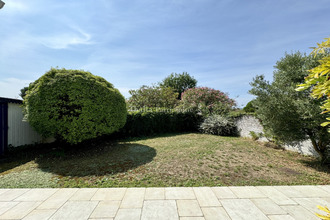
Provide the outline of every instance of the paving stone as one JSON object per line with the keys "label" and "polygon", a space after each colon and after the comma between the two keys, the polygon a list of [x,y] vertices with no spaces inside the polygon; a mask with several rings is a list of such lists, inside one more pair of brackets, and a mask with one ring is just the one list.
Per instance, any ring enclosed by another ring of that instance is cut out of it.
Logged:
{"label": "paving stone", "polygon": [[0,189],[0,195],[10,190],[11,189]]}
{"label": "paving stone", "polygon": [[31,189],[31,190],[16,198],[14,201],[44,201],[46,200],[55,193],[59,189],[43,189],[37,188],[39,189]]}
{"label": "paving stone", "polygon": [[0,201],[11,201],[22,195],[27,192],[31,190],[29,189],[11,189],[7,191],[6,191],[1,194],[0,195]]}
{"label": "paving stone", "polygon": [[179,216],[193,216],[197,217],[199,216],[203,216],[202,210],[200,208],[199,204],[197,200],[176,200],[177,204]]}
{"label": "paving stone", "polygon": [[54,209],[40,210],[36,209],[34,210],[27,215],[27,216],[22,219],[24,220],[37,220],[48,219],[58,210]]}
{"label": "paving stone", "polygon": [[297,203],[310,211],[314,213],[315,212],[321,212],[317,207],[318,205],[322,206],[326,206],[330,208],[330,202],[327,201],[321,198],[294,198],[294,199]]}
{"label": "paving stone", "polygon": [[290,198],[295,198],[304,197],[306,196],[297,190],[292,186],[274,186],[275,189],[286,195],[286,196]]}
{"label": "paving stone", "polygon": [[165,188],[146,188],[145,196],[145,200],[150,200],[165,199]]}
{"label": "paving stone", "polygon": [[297,205],[297,203],[288,197],[286,196],[282,193],[274,188],[275,187],[269,186],[257,186],[256,188],[258,189],[265,195],[269,198],[273,200],[276,204],[281,205]]}
{"label": "paving stone", "polygon": [[24,217],[38,206],[42,202],[38,202],[32,201],[30,202],[21,202],[1,215],[0,218],[1,219],[20,219],[24,218]]}
{"label": "paving stone", "polygon": [[320,188],[315,186],[305,185],[303,186],[293,186],[297,191],[301,192],[304,196],[305,197],[330,197],[330,193]]}
{"label": "paving stone", "polygon": [[1,215],[10,209],[18,204],[20,202],[0,202],[0,215]]}
{"label": "paving stone", "polygon": [[295,220],[292,216],[288,215],[268,215],[268,218],[271,220]]}
{"label": "paving stone", "polygon": [[201,209],[204,215],[205,220],[220,220],[218,219],[225,220],[231,220],[226,211],[223,207],[205,207]]}
{"label": "paving stone", "polygon": [[141,220],[178,220],[179,218],[177,210],[177,208],[175,200],[148,200],[146,201],[145,201],[143,206]]}
{"label": "paving stone", "polygon": [[144,188],[128,188],[126,192],[122,201],[121,204],[120,208],[142,208],[143,202],[146,189]]}
{"label": "paving stone", "polygon": [[111,218],[115,217],[120,205],[120,201],[112,201],[106,200],[108,201],[100,201],[99,203],[94,210],[91,215],[90,218]]}
{"label": "paving stone", "polygon": [[218,199],[226,199],[237,198],[237,196],[227,187],[212,187],[213,192],[214,192]]}
{"label": "paving stone", "polygon": [[141,215],[142,209],[119,209],[115,218],[113,219],[118,220],[133,220],[137,219],[137,220],[141,218]]}
{"label": "paving stone", "polygon": [[203,217],[180,217],[180,220],[205,220],[205,218]]}
{"label": "paving stone", "polygon": [[[328,198],[321,198],[324,200],[329,203],[330,203],[330,197],[326,197]],[[329,208],[330,210],[330,207]]]}
{"label": "paving stone", "polygon": [[288,213],[285,211],[277,204],[272,200],[268,198],[265,198],[261,199],[251,199],[251,200],[261,211],[267,215],[283,215]]}
{"label": "paving stone", "polygon": [[255,206],[251,200],[247,199],[228,199],[226,200],[222,200],[221,202],[224,208],[227,212],[229,216],[233,219],[237,220],[241,219],[252,220],[250,219],[257,220],[266,220],[268,219],[266,215],[259,209]]}
{"label": "paving stone", "polygon": [[78,189],[74,188],[62,188],[64,189],[60,189],[56,192],[40,205],[37,209],[57,209],[61,207]]}
{"label": "paving stone", "polygon": [[319,185],[318,187],[330,193],[330,185]]}
{"label": "paving stone", "polygon": [[104,188],[97,190],[97,191],[91,199],[92,200],[122,200],[126,192],[127,188]]}
{"label": "paving stone", "polygon": [[92,200],[90,199],[94,196],[98,189],[96,188],[80,188],[82,189],[78,189],[73,195],[73,196],[68,199],[71,200],[76,200],[85,201]]}
{"label": "paving stone", "polygon": [[240,187],[229,187],[230,190],[239,198],[266,198],[266,196],[255,187],[251,186],[244,186]]}
{"label": "paving stone", "polygon": [[203,207],[217,206],[221,206],[221,205],[218,199],[211,189],[210,187],[194,187],[193,189],[195,193],[195,197],[196,196],[200,206]]}
{"label": "paving stone", "polygon": [[50,219],[51,220],[62,220],[66,219],[75,220],[88,219],[91,214],[97,205],[99,201],[68,201],[59,209],[56,212]]}
{"label": "paving stone", "polygon": [[281,206],[283,210],[284,209],[287,212],[295,219],[301,220],[299,219],[308,220],[319,220],[319,218],[311,212],[304,208],[305,207],[295,205],[292,205],[288,206]]}
{"label": "paving stone", "polygon": [[114,220],[114,218],[101,218],[93,219],[89,218],[88,220]]}
{"label": "paving stone", "polygon": [[192,188],[184,187],[168,187],[170,188],[165,188],[165,198],[168,199],[172,200],[175,199],[179,199],[183,200],[190,199],[196,199],[196,197]]}

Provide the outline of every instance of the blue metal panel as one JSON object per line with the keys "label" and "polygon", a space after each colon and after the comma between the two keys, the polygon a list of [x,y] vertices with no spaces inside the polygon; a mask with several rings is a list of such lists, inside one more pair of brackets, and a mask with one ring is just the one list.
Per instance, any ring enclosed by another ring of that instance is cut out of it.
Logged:
{"label": "blue metal panel", "polygon": [[5,152],[6,149],[8,145],[8,103],[0,103],[0,156],[2,156]]}

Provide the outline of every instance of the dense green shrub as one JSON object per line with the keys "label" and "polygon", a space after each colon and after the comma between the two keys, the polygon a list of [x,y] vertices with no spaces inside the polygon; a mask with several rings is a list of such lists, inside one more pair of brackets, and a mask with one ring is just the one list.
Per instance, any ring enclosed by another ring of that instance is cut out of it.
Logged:
{"label": "dense green shrub", "polygon": [[154,111],[140,112],[129,112],[127,119],[126,125],[121,129],[117,135],[124,137],[146,136],[163,133],[176,132],[185,132],[198,131],[198,126],[201,120],[201,116],[194,114],[190,112],[178,112]]}
{"label": "dense green shrub", "polygon": [[174,108],[178,101],[177,99],[178,93],[173,90],[175,89],[168,87],[146,86],[142,86],[138,89],[134,90],[130,90],[129,92],[131,96],[128,101],[128,106],[131,108],[138,108],[136,109],[145,108],[153,108],[157,107],[170,108]]}
{"label": "dense green shrub", "polygon": [[206,87],[198,87],[196,88],[192,88],[187,90],[182,94],[182,98],[181,103],[179,107],[185,110],[190,111],[201,114],[204,116],[207,116],[213,114],[217,114],[222,115],[228,113],[235,105],[235,101],[229,98],[228,95],[218,90],[213,89]]}
{"label": "dense green shrub", "polygon": [[127,113],[125,100],[118,90],[113,87],[113,85],[101,77],[95,76],[88,72],[77,70],[55,69],[53,68],[30,85],[26,92],[23,102],[25,117],[36,131],[45,137],[53,136],[69,143],[76,143],[99,136],[112,133],[124,126]]}
{"label": "dense green shrub", "polygon": [[253,101],[248,102],[246,105],[243,109],[245,112],[249,113],[253,113],[257,110],[256,109],[254,105],[254,101],[256,100],[251,100]]}
{"label": "dense green shrub", "polygon": [[211,115],[207,117],[206,117],[204,121],[202,122],[200,126],[200,130],[202,133],[218,135],[223,136],[237,136],[238,132],[237,133],[237,128],[235,123],[232,119],[219,115]]}

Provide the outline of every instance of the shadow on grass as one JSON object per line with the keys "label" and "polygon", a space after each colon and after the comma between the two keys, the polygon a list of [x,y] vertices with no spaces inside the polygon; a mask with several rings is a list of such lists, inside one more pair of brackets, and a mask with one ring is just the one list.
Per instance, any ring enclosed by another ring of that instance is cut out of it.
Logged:
{"label": "shadow on grass", "polygon": [[316,160],[299,160],[299,162],[308,167],[310,167],[320,172],[326,173],[330,174],[330,163],[323,163],[319,160],[315,159]]}
{"label": "shadow on grass", "polygon": [[90,176],[99,176],[108,175],[125,172],[145,164],[151,162],[156,155],[156,151],[155,149],[145,145],[133,144],[120,144],[116,143],[101,149],[93,149],[78,153],[79,154],[69,154],[71,152],[61,151],[57,153],[63,156],[53,158],[45,157],[39,157],[36,161],[41,169],[47,172],[63,176],[79,177]]}
{"label": "shadow on grass", "polygon": [[156,155],[156,150],[148,146],[139,144],[132,144],[124,142],[119,142],[107,139],[108,138],[97,138],[99,139],[90,140],[77,145],[67,145],[59,143],[45,144],[24,147],[9,154],[6,160],[0,163],[0,172],[4,172],[28,162],[35,161],[40,169],[44,171],[62,176],[80,177],[89,176],[99,176],[108,175],[125,172],[145,164],[151,162]]}

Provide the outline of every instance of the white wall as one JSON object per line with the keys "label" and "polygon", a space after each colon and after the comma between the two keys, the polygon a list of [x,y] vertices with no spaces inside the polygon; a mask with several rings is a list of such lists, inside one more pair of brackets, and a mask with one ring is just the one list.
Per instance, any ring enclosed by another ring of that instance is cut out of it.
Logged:
{"label": "white wall", "polygon": [[[248,114],[237,119],[236,124],[241,137],[251,137],[250,132],[250,131],[254,131],[256,134],[261,133],[263,133],[263,127],[257,118]],[[312,145],[311,141],[307,140],[306,141],[300,142],[294,145],[289,145],[287,144],[283,146],[286,150],[294,151],[305,155],[310,155],[314,156],[319,157],[319,155],[314,149]],[[269,141],[264,137],[259,140],[261,141]]]}
{"label": "white wall", "polygon": [[[256,133],[256,134],[263,133],[263,127],[257,118],[253,116],[249,115],[245,115],[237,119],[236,123],[239,133],[240,136],[243,137],[251,137],[250,132],[252,131]],[[259,140],[263,141],[267,141],[268,140],[264,137],[263,137]]]}
{"label": "white wall", "polygon": [[42,139],[40,135],[30,126],[28,122],[23,121],[23,115],[22,110],[19,104],[9,103],[8,104],[8,145],[11,145],[15,147],[28,144],[32,144],[37,143],[42,141]]}

